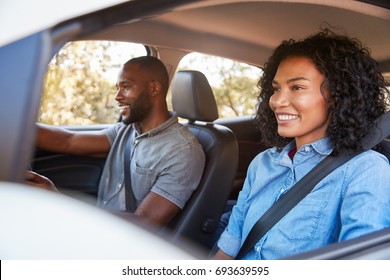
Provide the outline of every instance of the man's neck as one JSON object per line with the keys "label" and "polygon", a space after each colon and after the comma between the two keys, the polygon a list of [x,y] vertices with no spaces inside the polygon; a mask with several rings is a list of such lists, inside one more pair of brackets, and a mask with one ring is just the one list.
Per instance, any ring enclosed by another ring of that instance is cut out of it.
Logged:
{"label": "man's neck", "polygon": [[154,116],[150,118],[148,118],[138,123],[141,130],[141,134],[146,133],[158,127],[168,120],[170,116],[168,111],[166,111],[166,112],[158,114],[154,114]]}

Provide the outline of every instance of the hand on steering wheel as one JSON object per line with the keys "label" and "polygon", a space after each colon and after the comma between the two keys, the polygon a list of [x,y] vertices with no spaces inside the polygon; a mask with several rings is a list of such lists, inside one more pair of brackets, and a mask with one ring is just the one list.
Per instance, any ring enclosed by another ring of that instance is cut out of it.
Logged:
{"label": "hand on steering wheel", "polygon": [[48,178],[37,173],[32,171],[27,171],[26,174],[26,183],[31,186],[52,191],[54,191],[58,192],[58,191],[53,182],[49,179]]}

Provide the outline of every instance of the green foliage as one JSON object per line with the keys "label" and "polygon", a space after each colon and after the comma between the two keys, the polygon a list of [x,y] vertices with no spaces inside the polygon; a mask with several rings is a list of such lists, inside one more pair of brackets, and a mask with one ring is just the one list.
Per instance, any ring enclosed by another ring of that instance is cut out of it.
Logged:
{"label": "green foliage", "polygon": [[233,62],[229,71],[220,70],[220,76],[223,81],[219,87],[213,87],[214,94],[215,94],[218,107],[221,116],[226,117],[231,117],[255,114],[257,102],[257,80],[245,74],[249,70],[249,66],[237,62]]}
{"label": "green foliage", "polygon": [[[120,114],[115,101],[116,90],[115,85],[117,75],[121,65],[130,58],[146,54],[145,49],[139,44],[108,42],[110,41],[82,41],[67,43],[52,60],[49,65],[44,87],[44,91],[38,122],[55,125],[97,124],[114,123]],[[212,85],[221,118],[254,114],[257,102],[257,90],[256,86],[260,70],[245,64],[222,58],[194,53],[186,56],[180,64],[178,69],[195,69],[204,73]],[[170,105],[170,95],[168,95],[168,104]]]}
{"label": "green foliage", "polygon": [[211,84],[217,104],[220,118],[242,116],[255,114],[256,110],[258,93],[257,84],[261,71],[259,68],[235,61],[219,57],[212,56],[194,53],[186,56],[181,63],[178,70],[190,70],[188,69],[198,70],[205,74]]}
{"label": "green foliage", "polygon": [[[40,111],[39,122],[56,125],[83,124],[94,124],[111,123],[115,122],[119,115],[119,112],[115,102],[115,97],[116,91],[115,86],[116,78],[109,80],[109,77],[114,71],[116,75],[123,61],[116,61],[112,58],[114,54],[110,51],[115,43],[111,42],[103,42],[86,41],[82,42],[72,42],[65,45],[53,59],[49,65],[44,87],[44,94],[41,105]],[[131,55],[125,59],[131,59]]]}

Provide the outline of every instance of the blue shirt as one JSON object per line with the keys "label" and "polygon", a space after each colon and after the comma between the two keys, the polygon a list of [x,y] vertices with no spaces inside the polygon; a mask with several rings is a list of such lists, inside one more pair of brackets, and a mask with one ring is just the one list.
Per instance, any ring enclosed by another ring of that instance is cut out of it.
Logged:
{"label": "blue shirt", "polygon": [[[386,157],[374,151],[370,150],[360,154],[334,171],[325,178],[297,205],[260,239],[244,259],[277,259],[313,249],[332,243],[357,237],[390,226],[390,166]],[[228,226],[222,235],[218,243],[218,247],[229,256],[235,257],[254,224],[282,195],[332,151],[329,139],[325,138],[310,144],[304,145],[295,155],[292,161],[287,153],[294,148],[295,142],[290,143],[283,149],[271,148],[259,154],[250,164],[244,186],[239,195],[237,203],[233,210]]]}

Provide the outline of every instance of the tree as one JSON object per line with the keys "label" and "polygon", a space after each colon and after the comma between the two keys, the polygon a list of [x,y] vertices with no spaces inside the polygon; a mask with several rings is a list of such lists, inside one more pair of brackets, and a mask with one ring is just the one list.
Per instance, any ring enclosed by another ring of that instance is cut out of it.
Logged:
{"label": "tree", "polygon": [[[145,48],[139,44],[109,42],[111,41],[79,41],[66,44],[53,59],[49,65],[44,87],[44,91],[40,111],[39,122],[55,125],[93,124],[114,123],[120,114],[115,101],[115,84],[117,75],[121,65],[130,58],[146,54]],[[254,114],[256,109],[258,91],[256,87],[258,77],[260,73],[260,69],[224,58],[194,53],[185,57],[179,65],[179,69],[195,69],[204,73],[208,79],[213,89],[215,95],[220,117],[229,117]],[[171,104],[170,100],[172,96],[168,95],[168,104]]]}
{"label": "tree", "polygon": [[[44,94],[41,105],[40,111],[39,122],[56,125],[73,124],[88,124],[111,123],[115,122],[119,115],[119,111],[114,100],[116,92],[114,80],[108,78],[112,72],[117,73],[123,60],[116,62],[113,58],[114,53],[110,50],[115,46],[115,42],[101,41],[81,41],[79,42],[71,42],[64,46],[53,59],[49,65],[44,87]],[[131,53],[126,59],[133,57]]]}
{"label": "tree", "polygon": [[221,68],[219,74],[221,78],[222,82],[219,87],[213,87],[214,94],[215,94],[220,115],[224,117],[231,117],[255,114],[256,110],[258,92],[257,85],[257,79],[252,78],[250,75],[246,74],[250,70],[250,66],[234,61],[229,69],[225,69]]}
{"label": "tree", "polygon": [[261,72],[259,68],[225,58],[193,53],[184,58],[178,70],[186,70],[191,69],[198,70],[205,74],[211,84],[216,100],[220,117],[231,117],[247,115],[251,115],[256,112],[257,98],[258,95],[257,82]]}

